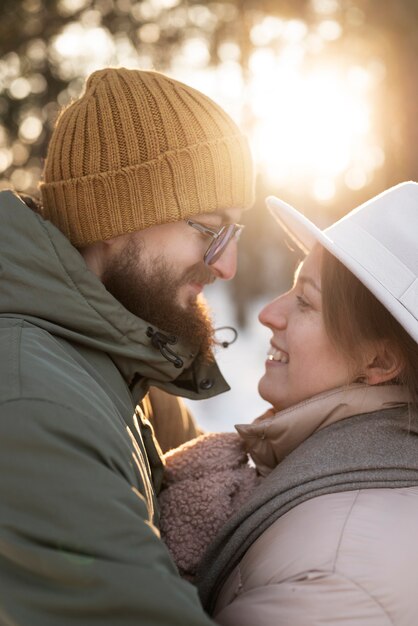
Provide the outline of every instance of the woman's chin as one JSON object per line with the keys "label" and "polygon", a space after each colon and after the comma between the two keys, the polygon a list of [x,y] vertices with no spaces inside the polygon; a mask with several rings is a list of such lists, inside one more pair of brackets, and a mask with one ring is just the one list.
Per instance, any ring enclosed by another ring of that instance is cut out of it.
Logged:
{"label": "woman's chin", "polygon": [[[277,389],[271,389],[271,382],[266,379],[266,374],[259,380],[258,387],[258,392],[261,398],[271,405],[275,411],[281,410],[276,407],[280,404],[277,397]],[[275,395],[274,390],[276,393]]]}

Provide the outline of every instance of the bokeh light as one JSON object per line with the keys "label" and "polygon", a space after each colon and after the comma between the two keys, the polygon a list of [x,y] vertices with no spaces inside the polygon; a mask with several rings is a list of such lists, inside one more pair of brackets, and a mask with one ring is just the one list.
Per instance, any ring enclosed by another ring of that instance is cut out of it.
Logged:
{"label": "bokeh light", "polygon": [[34,142],[38,139],[42,132],[43,126],[41,121],[38,116],[33,115],[29,115],[21,122],[19,129],[19,136],[22,141],[29,144]]}
{"label": "bokeh light", "polygon": [[68,81],[76,77],[87,75],[93,71],[102,67],[115,64],[115,42],[107,29],[97,26],[85,25],[78,22],[73,22],[66,26],[60,34],[52,40],[49,50],[50,59],[60,77]]}

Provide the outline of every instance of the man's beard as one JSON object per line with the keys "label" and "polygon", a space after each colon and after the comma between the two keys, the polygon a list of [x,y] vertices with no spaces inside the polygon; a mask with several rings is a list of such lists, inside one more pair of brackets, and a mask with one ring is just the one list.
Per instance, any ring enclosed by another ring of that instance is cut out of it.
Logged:
{"label": "man's beard", "polygon": [[130,312],[163,331],[185,341],[192,351],[198,354],[199,359],[206,363],[213,361],[213,337],[214,331],[208,307],[204,301],[198,297],[191,299],[184,308],[178,302],[178,290],[182,285],[192,282],[203,284],[215,281],[213,275],[202,262],[191,267],[179,277],[175,276],[163,256],[159,256],[150,263],[145,261],[142,268],[140,256],[143,246],[139,241],[130,240],[124,250],[113,259],[102,275],[102,281],[107,290]]}

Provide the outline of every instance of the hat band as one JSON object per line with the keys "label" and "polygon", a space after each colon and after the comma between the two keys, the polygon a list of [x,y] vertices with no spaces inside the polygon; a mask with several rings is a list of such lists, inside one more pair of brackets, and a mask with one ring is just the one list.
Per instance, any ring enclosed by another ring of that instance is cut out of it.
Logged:
{"label": "hat band", "polygon": [[369,273],[396,299],[401,300],[402,295],[409,289],[415,280],[415,274],[406,266],[386,247],[379,241],[365,230],[353,222],[342,220],[334,226],[326,230],[325,235],[352,257],[355,262],[360,265]]}
{"label": "hat band", "polygon": [[242,135],[233,135],[162,154],[159,158],[120,169],[61,181],[46,181],[40,184],[44,207],[44,216],[55,224],[70,240],[76,246],[81,246],[152,226],[181,220],[200,213],[210,213],[233,208],[248,209],[253,201],[253,180],[248,142]]}
{"label": "hat band", "polygon": [[415,279],[413,283],[405,292],[400,298],[400,301],[405,308],[417,319],[418,303],[418,279]]}

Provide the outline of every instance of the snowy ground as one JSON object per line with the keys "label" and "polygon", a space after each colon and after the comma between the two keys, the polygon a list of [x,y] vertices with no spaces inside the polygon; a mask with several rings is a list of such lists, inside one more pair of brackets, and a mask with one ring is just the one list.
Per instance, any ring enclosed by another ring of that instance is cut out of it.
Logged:
{"label": "snowy ground", "polygon": [[[249,422],[268,408],[267,403],[260,398],[257,391],[257,384],[264,370],[264,364],[269,346],[270,332],[257,321],[257,314],[266,301],[260,301],[251,306],[249,317],[251,323],[244,331],[237,328],[239,335],[237,341],[226,349],[218,348],[217,353],[217,361],[223,374],[231,387],[231,391],[211,399],[200,401],[186,401],[201,427],[207,431],[229,431],[234,430],[234,424]],[[205,296],[212,309],[216,328],[226,325],[235,326],[231,299],[225,283],[218,280],[215,284],[205,289]]]}

